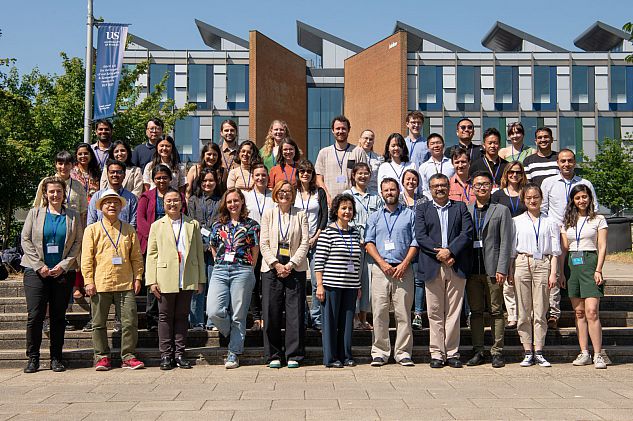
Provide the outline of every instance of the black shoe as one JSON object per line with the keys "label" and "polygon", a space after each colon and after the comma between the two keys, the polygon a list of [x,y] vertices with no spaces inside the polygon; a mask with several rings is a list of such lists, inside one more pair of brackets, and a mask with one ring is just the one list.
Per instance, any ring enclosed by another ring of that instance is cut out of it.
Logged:
{"label": "black shoe", "polygon": [[342,363],[339,361],[334,361],[333,363],[326,365],[326,367],[331,368],[342,368],[344,367]]}
{"label": "black shoe", "polygon": [[157,332],[158,330],[158,326],[156,325],[150,325],[152,326],[148,326],[147,329],[150,332]]}
{"label": "black shoe", "polygon": [[355,361],[350,359],[351,360],[347,360],[344,362],[344,366],[349,367],[355,367],[356,365]]}
{"label": "black shoe", "polygon": [[163,356],[165,357],[161,357],[160,368],[162,370],[170,370],[174,368],[172,365],[172,358],[168,356]]}
{"label": "black shoe", "polygon": [[27,365],[23,371],[25,372],[23,373],[34,373],[38,371],[40,365],[39,362],[39,358],[34,357],[30,357],[28,362]]}
{"label": "black shoe", "polygon": [[69,322],[67,318],[65,321],[65,330],[68,331],[74,331],[76,330],[75,326]]}
{"label": "black shoe", "polygon": [[374,357],[371,363],[372,368],[373,367],[380,367],[386,364],[383,358],[379,357]]}
{"label": "black shoe", "polygon": [[62,372],[66,370],[66,368],[60,359],[53,358],[50,362],[50,369],[54,372]]}
{"label": "black shoe", "polygon": [[478,352],[474,354],[474,356],[467,362],[467,366],[475,366],[479,365],[484,364],[485,360],[485,358],[483,352]]}
{"label": "black shoe", "polygon": [[495,368],[501,368],[505,366],[505,362],[503,356],[500,354],[494,354],[496,355],[492,355],[492,367]]}
{"label": "black shoe", "polygon": [[444,366],[444,361],[439,359],[431,359],[430,363],[430,367],[433,368],[443,368]]}
{"label": "black shoe", "polygon": [[191,363],[181,356],[177,356],[174,360],[176,364],[177,367],[184,369],[191,369],[192,367]]}
{"label": "black shoe", "polygon": [[398,363],[402,366],[408,367],[412,367],[415,366],[415,365],[411,358],[402,358]]}
{"label": "black shoe", "polygon": [[448,358],[446,364],[451,367],[454,368],[462,368],[463,366],[463,364],[459,358],[454,357],[452,358]]}

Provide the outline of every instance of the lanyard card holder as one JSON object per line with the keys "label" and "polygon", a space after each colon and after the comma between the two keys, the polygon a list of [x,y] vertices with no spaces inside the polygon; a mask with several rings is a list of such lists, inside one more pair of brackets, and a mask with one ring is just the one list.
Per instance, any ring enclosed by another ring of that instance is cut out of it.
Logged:
{"label": "lanyard card holder", "polygon": [[288,242],[280,242],[278,245],[278,249],[277,258],[279,262],[283,265],[289,263],[290,259],[290,246]]}
{"label": "lanyard card holder", "polygon": [[582,251],[571,252],[571,262],[573,266],[583,265],[584,263],[584,256]]}

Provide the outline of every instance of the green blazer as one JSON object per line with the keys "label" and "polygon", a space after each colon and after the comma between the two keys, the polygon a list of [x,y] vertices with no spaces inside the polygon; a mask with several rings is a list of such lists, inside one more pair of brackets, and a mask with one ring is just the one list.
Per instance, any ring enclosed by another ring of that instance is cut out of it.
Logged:
{"label": "green blazer", "polygon": [[[148,241],[146,263],[146,274],[145,281],[147,286],[157,283],[162,293],[176,293],[180,292],[179,283],[179,263],[176,242],[170,218],[167,215],[151,224]],[[207,283],[201,231],[198,221],[183,215],[183,224],[181,236],[181,241],[185,242],[186,247],[184,259],[183,290],[197,290],[198,283]]]}

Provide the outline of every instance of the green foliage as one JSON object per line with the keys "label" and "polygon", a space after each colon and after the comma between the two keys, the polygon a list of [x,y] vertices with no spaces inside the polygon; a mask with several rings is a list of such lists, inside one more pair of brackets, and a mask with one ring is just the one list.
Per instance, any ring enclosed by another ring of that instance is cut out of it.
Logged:
{"label": "green foliage", "polygon": [[594,160],[590,160],[586,157],[583,166],[583,176],[592,182],[602,205],[606,206],[616,213],[624,209],[633,207],[633,183],[631,183],[631,174],[633,174],[633,146],[618,139],[606,139],[599,145],[599,149]]}
{"label": "green foliage", "polygon": [[[629,34],[629,41],[633,42],[633,22],[629,22],[624,25],[622,29]],[[625,59],[628,63],[633,63],[633,54],[629,54]]]}

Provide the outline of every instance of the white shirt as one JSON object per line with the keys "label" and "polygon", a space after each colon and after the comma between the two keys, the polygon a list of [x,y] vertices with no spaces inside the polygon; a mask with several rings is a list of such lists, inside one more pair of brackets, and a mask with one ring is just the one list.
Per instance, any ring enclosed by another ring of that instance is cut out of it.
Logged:
{"label": "white shirt", "polygon": [[571,181],[567,181],[563,176],[559,174],[545,179],[541,186],[543,194],[543,201],[541,207],[541,212],[555,220],[560,225],[562,225],[565,211],[568,201],[568,195],[575,184],[583,184],[588,186],[592,193],[594,201],[594,206],[596,213],[598,210],[598,201],[595,190],[591,182],[578,176],[574,176]]}
{"label": "white shirt", "polygon": [[607,229],[607,221],[603,215],[596,215],[596,217],[592,219],[588,219],[588,217],[579,217],[575,227],[564,228],[560,231],[568,238],[570,252],[579,251],[597,251],[597,245],[598,231],[602,229]]}
{"label": "white shirt", "polygon": [[246,206],[249,211],[249,217],[254,220],[259,224],[261,223],[261,218],[265,210],[273,207],[275,203],[272,201],[271,191],[267,189],[264,195],[258,193],[256,188],[252,189],[252,190],[244,192],[243,193],[245,197]]}
{"label": "white shirt", "polygon": [[381,164],[378,170],[377,184],[379,189],[381,183],[384,178],[393,178],[397,180],[400,187],[400,191],[404,190],[402,183],[402,176],[405,170],[410,169],[417,170],[416,164],[410,161],[406,163],[397,164],[393,162],[385,162]]}
{"label": "white shirt", "polygon": [[432,157],[421,165],[419,169],[420,179],[420,188],[423,194],[430,200],[432,200],[431,193],[429,187],[429,181],[432,176],[439,173],[446,175],[449,179],[456,173],[450,159],[443,156],[441,162],[437,161]]}
{"label": "white shirt", "polygon": [[307,217],[310,237],[314,236],[317,230],[318,219],[320,208],[318,197],[318,191],[311,193],[307,199],[303,199],[301,191],[297,191],[294,206],[304,211]]}
{"label": "white shirt", "polygon": [[184,261],[185,257],[186,249],[186,244],[185,238],[186,234],[182,232],[184,228],[181,223],[181,218],[176,220],[171,220],[174,236],[174,240],[177,244],[177,248],[178,252],[181,257],[179,260],[179,287],[183,288]]}
{"label": "white shirt", "polygon": [[[514,228],[514,238],[512,250],[512,257],[516,257],[520,253],[533,255],[538,252],[544,256],[548,255],[557,256],[561,254],[560,233],[559,225],[556,221],[549,217],[541,215],[538,219],[534,219],[526,212],[513,218]],[[537,243],[537,232],[538,234],[538,246]]]}

